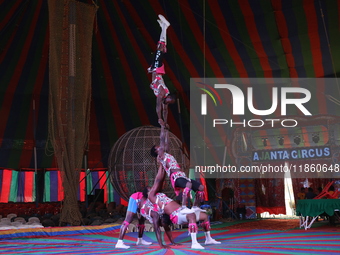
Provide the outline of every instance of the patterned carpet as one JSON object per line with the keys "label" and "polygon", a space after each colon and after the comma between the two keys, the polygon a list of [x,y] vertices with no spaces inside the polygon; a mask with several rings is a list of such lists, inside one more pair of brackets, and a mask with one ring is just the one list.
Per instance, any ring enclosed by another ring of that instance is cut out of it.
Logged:
{"label": "patterned carpet", "polygon": [[[38,237],[2,238],[0,240],[1,254],[141,254],[153,254],[222,254],[339,254],[340,246],[340,232],[338,227],[331,227],[325,223],[317,225],[308,231],[299,229],[295,219],[292,224],[284,220],[261,220],[257,221],[246,221],[239,223],[225,223],[213,225],[211,233],[214,238],[223,243],[218,245],[204,245],[204,235],[202,231],[199,232],[198,241],[206,248],[203,250],[192,250],[190,247],[190,237],[186,230],[177,230],[173,231],[174,240],[182,244],[179,246],[172,246],[171,249],[159,249],[154,232],[146,232],[143,238],[154,243],[150,246],[136,246],[137,233],[127,233],[124,242],[132,247],[127,250],[115,249],[115,244],[118,237],[118,228],[101,229],[98,233],[92,233],[95,231],[87,231],[83,233],[77,232],[65,232],[61,235],[52,235],[48,237]],[[289,230],[276,230],[272,228],[281,229],[285,227]],[[291,229],[293,225],[298,228]],[[261,225],[263,229],[259,229]],[[256,227],[253,229],[248,227]]]}
{"label": "patterned carpet", "polygon": [[264,220],[248,220],[236,224],[232,224],[228,226],[228,229],[256,229],[277,230],[282,230],[280,231],[295,229],[295,228],[299,228],[299,219],[291,219],[287,220],[277,219],[266,219]]}

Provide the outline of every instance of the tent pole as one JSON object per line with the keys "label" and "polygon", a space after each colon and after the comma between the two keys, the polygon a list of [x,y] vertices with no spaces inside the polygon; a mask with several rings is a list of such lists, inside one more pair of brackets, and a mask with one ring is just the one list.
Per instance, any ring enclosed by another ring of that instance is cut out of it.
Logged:
{"label": "tent pole", "polygon": [[88,150],[86,150],[84,154],[84,163],[85,175],[84,179],[85,183],[85,203],[87,209],[88,207],[88,201],[87,186],[87,179],[88,165],[88,161],[87,156]]}
{"label": "tent pole", "polygon": [[33,99],[33,131],[34,149],[34,159],[35,177],[35,199],[37,209],[39,205],[38,196],[38,182],[37,165],[37,159],[36,142],[36,121],[35,104],[35,99]]}

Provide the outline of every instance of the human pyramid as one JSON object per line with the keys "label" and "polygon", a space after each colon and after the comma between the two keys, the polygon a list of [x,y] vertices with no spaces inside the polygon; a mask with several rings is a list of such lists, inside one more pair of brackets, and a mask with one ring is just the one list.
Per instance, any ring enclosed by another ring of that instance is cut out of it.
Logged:
{"label": "human pyramid", "polygon": [[[165,73],[164,66],[162,62],[163,56],[166,51],[166,31],[170,24],[163,15],[158,15],[158,22],[161,28],[160,40],[157,44],[157,48],[152,65],[148,68],[148,72],[152,74],[152,80],[150,87],[153,91],[156,97],[156,111],[161,128],[160,139],[160,144],[152,147],[150,152],[153,157],[156,157],[159,164],[159,168],[152,187],[147,187],[141,192],[136,192],[130,196],[126,217],[121,227],[118,241],[115,247],[120,248],[127,249],[131,247],[124,244],[123,239],[129,224],[132,222],[134,216],[138,211],[138,234],[137,245],[151,245],[151,242],[147,242],[142,238],[145,226],[144,223],[146,218],[153,225],[157,240],[161,248],[170,248],[169,245],[164,245],[162,241],[160,226],[164,227],[165,232],[171,242],[170,245],[180,245],[174,242],[169,225],[172,224],[188,224],[188,230],[191,236],[192,243],[191,249],[205,249],[202,245],[197,242],[197,235],[198,229],[197,222],[201,222],[206,238],[205,244],[221,244],[210,236],[210,225],[209,218],[205,211],[199,208],[199,203],[203,201],[204,195],[204,186],[195,180],[187,178],[185,174],[176,160],[171,154],[167,153],[169,144],[168,138],[169,126],[167,123],[168,107],[169,104],[175,103],[176,97],[172,94],[166,86],[162,77]],[[174,191],[177,197],[182,190],[182,206],[161,192],[166,173],[170,179]],[[192,209],[187,208],[187,200],[191,190],[196,192],[195,200]]]}

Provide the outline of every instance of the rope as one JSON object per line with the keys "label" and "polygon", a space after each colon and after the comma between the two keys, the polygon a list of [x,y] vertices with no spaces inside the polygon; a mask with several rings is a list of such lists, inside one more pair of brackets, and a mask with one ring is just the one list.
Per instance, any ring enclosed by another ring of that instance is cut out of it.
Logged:
{"label": "rope", "polygon": [[79,177],[84,151],[87,147],[89,136],[89,131],[91,88],[90,68],[91,64],[89,52],[91,51],[91,46],[93,26],[93,22],[97,8],[90,5],[86,5],[73,0],[62,2],[49,0],[49,17],[51,33],[50,42],[50,59],[49,66],[50,70],[49,121],[49,140],[53,146],[58,166],[61,172],[62,182],[65,194],[61,213],[60,222],[65,222],[74,225],[79,225],[82,221],[77,201],[77,194],[79,181]]}
{"label": "rope", "polygon": [[[333,55],[332,52],[330,43],[329,38],[326,27],[325,20],[322,7],[320,1],[318,1],[319,3],[321,16],[323,24],[323,27],[325,35],[327,42],[329,52],[331,59],[333,71],[335,78],[337,78],[337,73],[336,72],[334,61]],[[336,79],[337,86],[339,94],[340,96],[340,88],[339,84],[338,79]]]}

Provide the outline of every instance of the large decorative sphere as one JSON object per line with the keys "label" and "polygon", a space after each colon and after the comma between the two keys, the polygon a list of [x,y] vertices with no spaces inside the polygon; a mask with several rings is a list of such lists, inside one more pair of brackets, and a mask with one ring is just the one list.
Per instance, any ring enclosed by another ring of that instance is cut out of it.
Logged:
{"label": "large decorative sphere", "polygon": [[[136,192],[141,191],[147,186],[152,186],[158,170],[158,166],[157,159],[150,155],[150,151],[153,145],[159,145],[161,129],[159,127],[149,126],[142,126],[129,131],[119,138],[111,150],[109,155],[108,166],[111,182],[115,190],[123,199],[128,200],[130,195]],[[182,146],[182,142],[173,134],[169,131],[169,148],[168,153],[174,156],[184,172],[188,175],[188,170],[189,162],[188,155]],[[169,197],[174,198],[175,194],[171,185],[169,178],[166,176],[162,190],[162,192],[168,195]]]}

